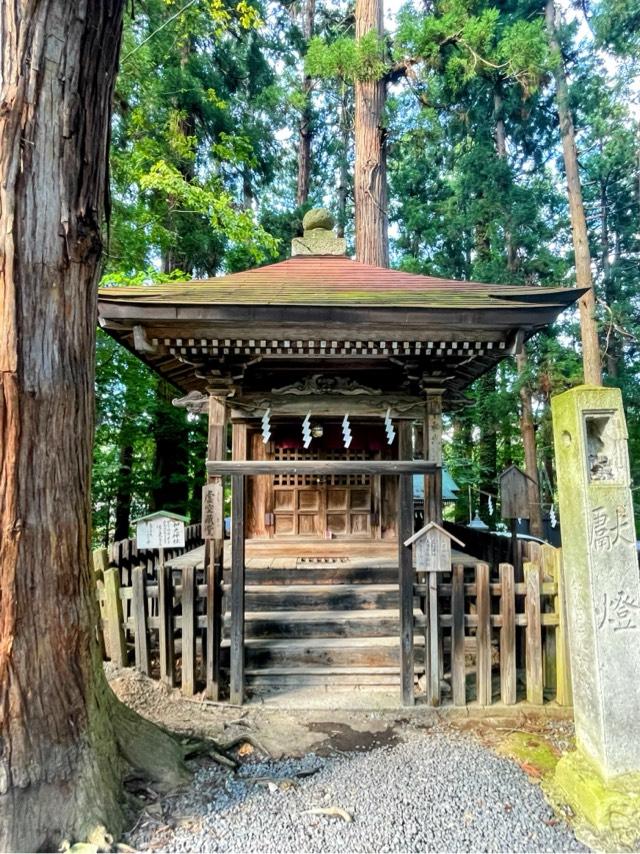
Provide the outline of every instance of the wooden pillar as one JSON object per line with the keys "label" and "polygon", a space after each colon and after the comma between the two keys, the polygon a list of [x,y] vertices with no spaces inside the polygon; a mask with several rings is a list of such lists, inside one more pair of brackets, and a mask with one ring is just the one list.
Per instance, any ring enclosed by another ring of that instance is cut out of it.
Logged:
{"label": "wooden pillar", "polygon": [[[414,576],[412,556],[412,546],[404,546],[405,541],[413,535],[413,479],[411,474],[404,474],[399,477],[397,523],[399,558],[400,624],[401,658],[401,695],[403,706],[414,705],[414,635],[413,612],[413,588]],[[411,456],[411,424],[403,421],[398,424],[399,460],[409,460]]]}
{"label": "wooden pillar", "polygon": [[[213,524],[209,530],[205,530],[205,515],[203,511],[203,534],[206,538],[205,543],[205,563],[207,570],[207,621],[206,644],[206,697],[217,702],[220,698],[221,685],[220,674],[220,650],[222,638],[223,611],[222,604],[223,596],[222,589],[224,546],[224,486],[222,477],[209,476],[205,489],[210,490],[210,496]],[[208,409],[208,435],[207,460],[225,460],[227,455],[226,429],[227,423],[226,397],[210,394]]]}
{"label": "wooden pillar", "polygon": [[442,520],[442,472],[441,468],[443,459],[442,452],[442,389],[427,390],[426,395],[424,426],[423,451],[425,459],[437,463],[440,467],[432,474],[425,475],[424,482],[424,520],[425,524],[431,521],[441,524]]}
{"label": "wooden pillar", "polygon": [[240,705],[244,698],[244,666],[245,651],[244,646],[245,624],[245,548],[244,493],[245,484],[243,475],[232,475],[232,514],[231,519],[232,537],[231,616],[230,657],[230,699],[233,704]]}

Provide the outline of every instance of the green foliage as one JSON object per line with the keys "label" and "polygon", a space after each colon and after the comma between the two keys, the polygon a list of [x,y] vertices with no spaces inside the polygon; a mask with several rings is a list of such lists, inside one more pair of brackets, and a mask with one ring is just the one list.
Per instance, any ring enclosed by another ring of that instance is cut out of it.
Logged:
{"label": "green foliage", "polygon": [[[353,83],[384,78],[390,82],[386,114],[393,266],[437,276],[539,286],[573,284],[573,253],[552,80],[552,66],[544,26],[544,4],[537,0],[444,0],[404,5],[390,34],[381,40],[373,31],[356,41],[352,3],[316,3],[315,36],[307,45],[300,28],[300,4],[262,5],[251,0],[208,0],[183,9],[180,0],[144,0],[126,25],[113,122],[111,158],[113,208],[104,282],[114,286],[190,279],[286,258],[307,207],[322,203],[333,209],[350,239],[353,217]],[[587,7],[594,36],[575,21],[559,28],[570,82],[607,380],[622,387],[628,416],[632,471],[640,479],[640,261],[637,112],[638,0],[598,0]],[[467,486],[472,488],[471,504],[487,518],[487,498],[477,490],[496,493],[496,471],[524,459],[519,427],[520,389],[531,388],[545,510],[554,499],[550,397],[581,381],[577,313],[569,311],[553,328],[529,341],[527,375],[519,376],[511,360],[473,385],[448,421],[445,459],[462,492],[457,515],[467,520]],[[158,378],[104,335],[98,335],[97,428],[94,474],[95,532],[100,541],[112,534],[117,495],[129,490],[132,517],[144,511],[159,485],[157,474],[160,411]],[[185,421],[180,412],[171,428],[187,446],[182,485],[189,485],[184,509],[197,519],[207,419]],[[312,134],[312,174],[308,204],[296,205],[296,168],[299,121],[307,110]],[[314,79],[310,90],[303,87],[303,71]]]}
{"label": "green foliage", "polygon": [[320,37],[313,38],[310,42],[306,56],[305,65],[306,72],[311,76],[323,79],[334,78],[350,82],[358,80],[378,80],[387,72],[388,66],[384,59],[385,48],[384,41],[372,30],[359,39],[342,36],[331,43]]}

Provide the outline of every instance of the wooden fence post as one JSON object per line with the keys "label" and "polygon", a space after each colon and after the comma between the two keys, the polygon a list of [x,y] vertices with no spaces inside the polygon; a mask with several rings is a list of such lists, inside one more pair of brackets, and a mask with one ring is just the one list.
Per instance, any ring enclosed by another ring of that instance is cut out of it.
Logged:
{"label": "wooden fence post", "polygon": [[106,609],[105,605],[104,580],[104,572],[108,569],[109,563],[108,552],[106,548],[101,548],[94,551],[92,555],[94,575],[99,607],[99,624],[97,627],[97,637],[101,653],[103,660],[111,658],[108,636],[105,636]]}
{"label": "wooden fence post", "polygon": [[118,568],[112,568],[104,571],[104,587],[106,627],[109,639],[108,643],[111,660],[119,667],[124,667],[127,663],[127,651],[124,634],[122,602],[120,598],[120,574]]}
{"label": "wooden fence post", "polygon": [[541,586],[539,565],[534,563],[524,563],[524,573],[526,589],[525,605],[526,619],[526,693],[528,702],[537,705],[543,705],[543,677],[541,623],[541,604],[540,600]]}
{"label": "wooden fence post", "polygon": [[[543,674],[544,688],[551,689],[555,694],[557,682],[557,666],[556,631],[555,627],[543,625],[542,630],[543,658]],[[548,544],[543,544],[540,549],[541,583],[555,581],[554,575],[555,565],[555,548]],[[544,596],[541,608],[543,613],[555,613],[555,598]]]}
{"label": "wooden fence post", "polygon": [[465,633],[464,565],[457,565],[453,567],[452,580],[451,611],[452,622],[451,641],[451,670],[453,702],[455,706],[466,706],[466,677],[465,654]]}
{"label": "wooden fence post", "polygon": [[480,706],[489,706],[492,701],[491,635],[491,628],[489,570],[488,564],[480,563],[476,565],[476,605],[478,622],[476,636],[476,671],[477,701]]}
{"label": "wooden fence post", "polygon": [[554,609],[559,621],[556,630],[556,701],[560,706],[572,706],[572,688],[568,638],[567,634],[568,626],[566,609],[565,584],[563,558],[563,553],[561,549],[555,550],[554,577],[558,591],[554,601],[555,607]]}
{"label": "wooden fence post", "polygon": [[502,623],[500,630],[500,668],[501,700],[504,705],[516,704],[516,642],[515,619],[515,589],[514,585],[515,577],[514,567],[509,564],[501,563],[499,567],[501,589],[500,604],[500,611]]}
{"label": "wooden fence post", "polygon": [[195,569],[194,564],[187,564],[182,571],[182,652],[181,685],[182,695],[191,696],[195,693],[195,656],[196,634],[196,602]]}
{"label": "wooden fence post", "polygon": [[147,629],[147,603],[145,570],[139,565],[132,570],[132,606],[134,626],[135,658],[135,667],[148,676],[150,669],[150,662]]}
{"label": "wooden fence post", "polygon": [[243,475],[232,475],[232,510],[231,514],[232,540],[231,616],[230,647],[230,699],[233,704],[240,705],[244,702],[245,635],[245,506],[244,489],[245,484]]}
{"label": "wooden fence post", "polygon": [[161,565],[158,569],[157,577],[158,585],[159,650],[160,679],[172,688],[175,681],[175,655],[173,609],[173,582],[171,566]]}

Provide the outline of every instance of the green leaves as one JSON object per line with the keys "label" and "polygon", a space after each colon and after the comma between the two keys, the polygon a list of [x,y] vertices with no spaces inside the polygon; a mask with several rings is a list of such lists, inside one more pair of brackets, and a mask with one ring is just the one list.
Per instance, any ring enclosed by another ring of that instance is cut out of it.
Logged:
{"label": "green leaves", "polygon": [[375,30],[371,30],[360,39],[341,37],[330,43],[317,36],[310,41],[306,57],[305,66],[306,73],[313,77],[328,79],[339,79],[349,82],[360,80],[377,80],[384,76],[389,66],[384,60],[384,41],[379,38]]}

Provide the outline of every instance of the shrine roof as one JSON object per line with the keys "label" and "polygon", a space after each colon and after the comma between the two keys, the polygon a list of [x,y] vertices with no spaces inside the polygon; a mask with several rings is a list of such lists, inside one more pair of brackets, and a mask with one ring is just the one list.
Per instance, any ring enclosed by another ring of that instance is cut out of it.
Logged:
{"label": "shrine roof", "polygon": [[467,281],[459,281],[409,273],[362,263],[343,256],[315,255],[299,255],[278,263],[213,278],[130,287],[126,286],[107,286],[99,289],[99,301],[102,314],[111,304],[149,306],[223,306],[240,305],[269,306],[305,305],[345,307],[444,309],[554,308],[559,312],[580,297],[582,291],[572,288],[554,288],[490,284]]}

